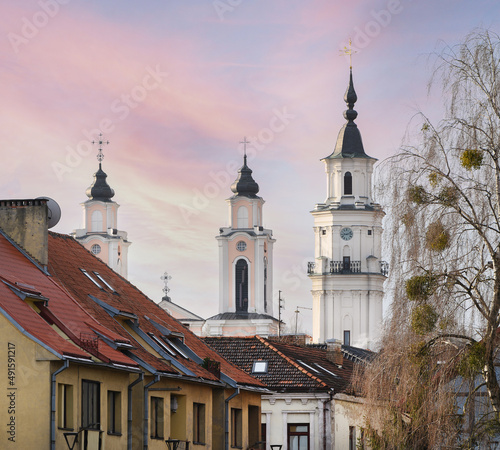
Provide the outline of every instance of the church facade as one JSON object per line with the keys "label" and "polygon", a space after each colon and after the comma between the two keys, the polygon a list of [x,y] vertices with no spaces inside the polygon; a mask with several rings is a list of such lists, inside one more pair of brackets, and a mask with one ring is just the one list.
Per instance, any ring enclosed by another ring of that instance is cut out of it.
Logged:
{"label": "church facade", "polygon": [[229,218],[227,227],[220,228],[217,238],[219,249],[219,314],[206,320],[204,335],[213,336],[251,336],[256,335],[268,336],[278,333],[278,320],[273,317],[273,245],[275,241],[271,230],[263,227],[263,210],[264,200],[257,195],[259,187],[252,177],[252,171],[247,164],[247,158],[245,153],[243,166],[239,169],[237,179],[230,188],[234,195],[227,200],[229,208]]}
{"label": "church facade", "polygon": [[331,339],[339,340],[345,345],[374,349],[380,334],[383,310],[383,284],[386,278],[387,266],[381,259],[382,221],[385,214],[381,206],[373,200],[372,185],[373,166],[377,160],[365,153],[360,133],[355,122],[357,114],[353,107],[358,98],[354,89],[351,69],[349,85],[344,98],[348,108],[343,115],[347,121],[339,132],[335,148],[332,154],[322,159],[327,177],[327,194],[325,202],[316,204],[313,211],[315,242],[315,261],[308,264],[308,274],[312,282],[313,312],[313,342],[323,343]]}

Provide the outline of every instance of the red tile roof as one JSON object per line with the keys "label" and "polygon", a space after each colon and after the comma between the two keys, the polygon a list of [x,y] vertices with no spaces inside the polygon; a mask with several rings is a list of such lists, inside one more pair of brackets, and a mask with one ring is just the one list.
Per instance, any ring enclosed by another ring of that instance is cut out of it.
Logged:
{"label": "red tile roof", "polygon": [[[49,232],[49,254],[48,275],[35,265],[0,232],[0,313],[7,317],[18,329],[36,340],[59,356],[70,356],[89,360],[97,358],[104,363],[137,368],[141,367],[162,373],[167,373],[209,381],[219,381],[219,378],[201,366],[200,362],[205,358],[219,361],[223,373],[240,385],[261,388],[263,384],[223,358],[136,288],[69,236]],[[153,340],[153,335],[168,348],[169,337],[180,352],[184,352],[187,358],[172,350],[175,356],[167,355]],[[101,285],[102,290],[88,279],[80,269],[84,269]],[[95,276],[94,271],[99,273],[114,290],[110,289]],[[164,335],[169,335],[162,341]]]}
{"label": "red tile roof", "polygon": [[[270,389],[276,391],[318,391],[351,392],[350,386],[354,364],[344,356],[341,367],[327,359],[325,349],[298,346],[293,344],[286,344],[256,336],[254,337],[209,337],[203,338],[205,342],[239,367],[260,380]],[[257,374],[252,373],[254,361],[268,361],[267,373]]]}
{"label": "red tile roof", "polygon": [[[262,383],[227,361],[185,327],[129,282],[111,269],[104,263],[87,250],[70,236],[49,232],[49,262],[48,269],[55,281],[66,289],[67,291],[89,315],[96,319],[104,327],[122,338],[129,341],[137,348],[142,347],[126,330],[124,326],[95,301],[92,297],[115,310],[133,314],[137,317],[139,330],[147,334],[152,334],[160,340],[165,333],[159,331],[152,322],[175,334],[182,333],[184,345],[201,359],[208,358],[221,362],[221,372],[240,384],[261,387]],[[196,377],[216,381],[217,377],[202,367],[196,357],[187,359],[177,355],[176,360]],[[162,357],[149,359],[148,364],[161,371],[165,365]],[[92,272],[98,272],[115,291],[110,291]],[[103,288],[98,287],[82,273],[80,269],[86,270]],[[130,349],[130,353],[140,358],[145,358],[145,353]]]}

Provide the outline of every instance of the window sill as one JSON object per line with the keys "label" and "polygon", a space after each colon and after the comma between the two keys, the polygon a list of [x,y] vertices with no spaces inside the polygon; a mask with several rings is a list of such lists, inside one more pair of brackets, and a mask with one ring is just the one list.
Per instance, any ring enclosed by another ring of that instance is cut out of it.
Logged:
{"label": "window sill", "polygon": [[155,440],[164,440],[164,437],[158,437],[150,436],[150,439]]}
{"label": "window sill", "polygon": [[195,445],[201,445],[205,446],[207,444],[204,442],[199,442],[193,441],[192,444]]}
{"label": "window sill", "polygon": [[58,427],[58,430],[66,431],[70,432],[74,432],[74,428],[70,428]]}
{"label": "window sill", "polygon": [[112,436],[122,436],[122,433],[120,432],[112,432],[108,431],[107,434],[107,435]]}

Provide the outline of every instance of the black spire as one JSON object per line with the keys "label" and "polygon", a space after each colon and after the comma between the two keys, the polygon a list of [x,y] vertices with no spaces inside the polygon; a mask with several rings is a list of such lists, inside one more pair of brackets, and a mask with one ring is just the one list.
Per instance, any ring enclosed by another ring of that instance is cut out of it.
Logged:
{"label": "black spire", "polygon": [[344,96],[344,101],[346,102],[348,109],[344,113],[344,118],[348,121],[341,129],[338,135],[335,150],[328,158],[371,158],[365,153],[360,133],[357,126],[354,122],[358,114],[354,109],[354,105],[358,99],[354,87],[351,67],[350,72],[350,78],[348,87]]}
{"label": "black spire", "polygon": [[111,201],[111,199],[115,194],[113,189],[108,185],[106,181],[107,175],[102,169],[101,162],[99,162],[99,167],[98,171],[94,175],[94,181],[92,185],[86,190],[86,194],[90,199],[104,201]]}
{"label": "black spire", "polygon": [[102,150],[102,146],[105,144],[109,144],[109,141],[104,141],[101,133],[97,141],[92,141],[92,144],[98,144],[98,150],[97,158],[99,162],[99,167],[98,171],[94,175],[94,181],[92,185],[86,190],[86,195],[91,199],[103,201],[111,201],[111,199],[115,194],[113,189],[108,185],[106,181],[107,175],[102,169],[102,165],[101,164],[104,157]]}
{"label": "black spire", "polygon": [[247,157],[245,153],[244,158],[244,163],[242,167],[238,170],[238,176],[234,183],[230,186],[233,193],[237,195],[242,196],[253,198],[258,197],[256,195],[259,191],[259,186],[255,181],[252,176],[252,171],[247,165]]}

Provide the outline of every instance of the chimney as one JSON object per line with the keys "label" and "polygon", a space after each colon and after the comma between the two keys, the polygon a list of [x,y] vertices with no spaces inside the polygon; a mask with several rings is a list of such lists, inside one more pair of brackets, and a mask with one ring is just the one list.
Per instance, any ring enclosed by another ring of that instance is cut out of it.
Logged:
{"label": "chimney", "polygon": [[47,198],[42,199],[22,200],[0,200],[0,229],[23,250],[38,263],[43,266],[47,266],[48,260],[48,217]]}
{"label": "chimney", "polygon": [[327,346],[326,358],[331,362],[338,365],[343,366],[343,356],[341,348],[341,341],[337,339],[329,339],[325,341]]}

